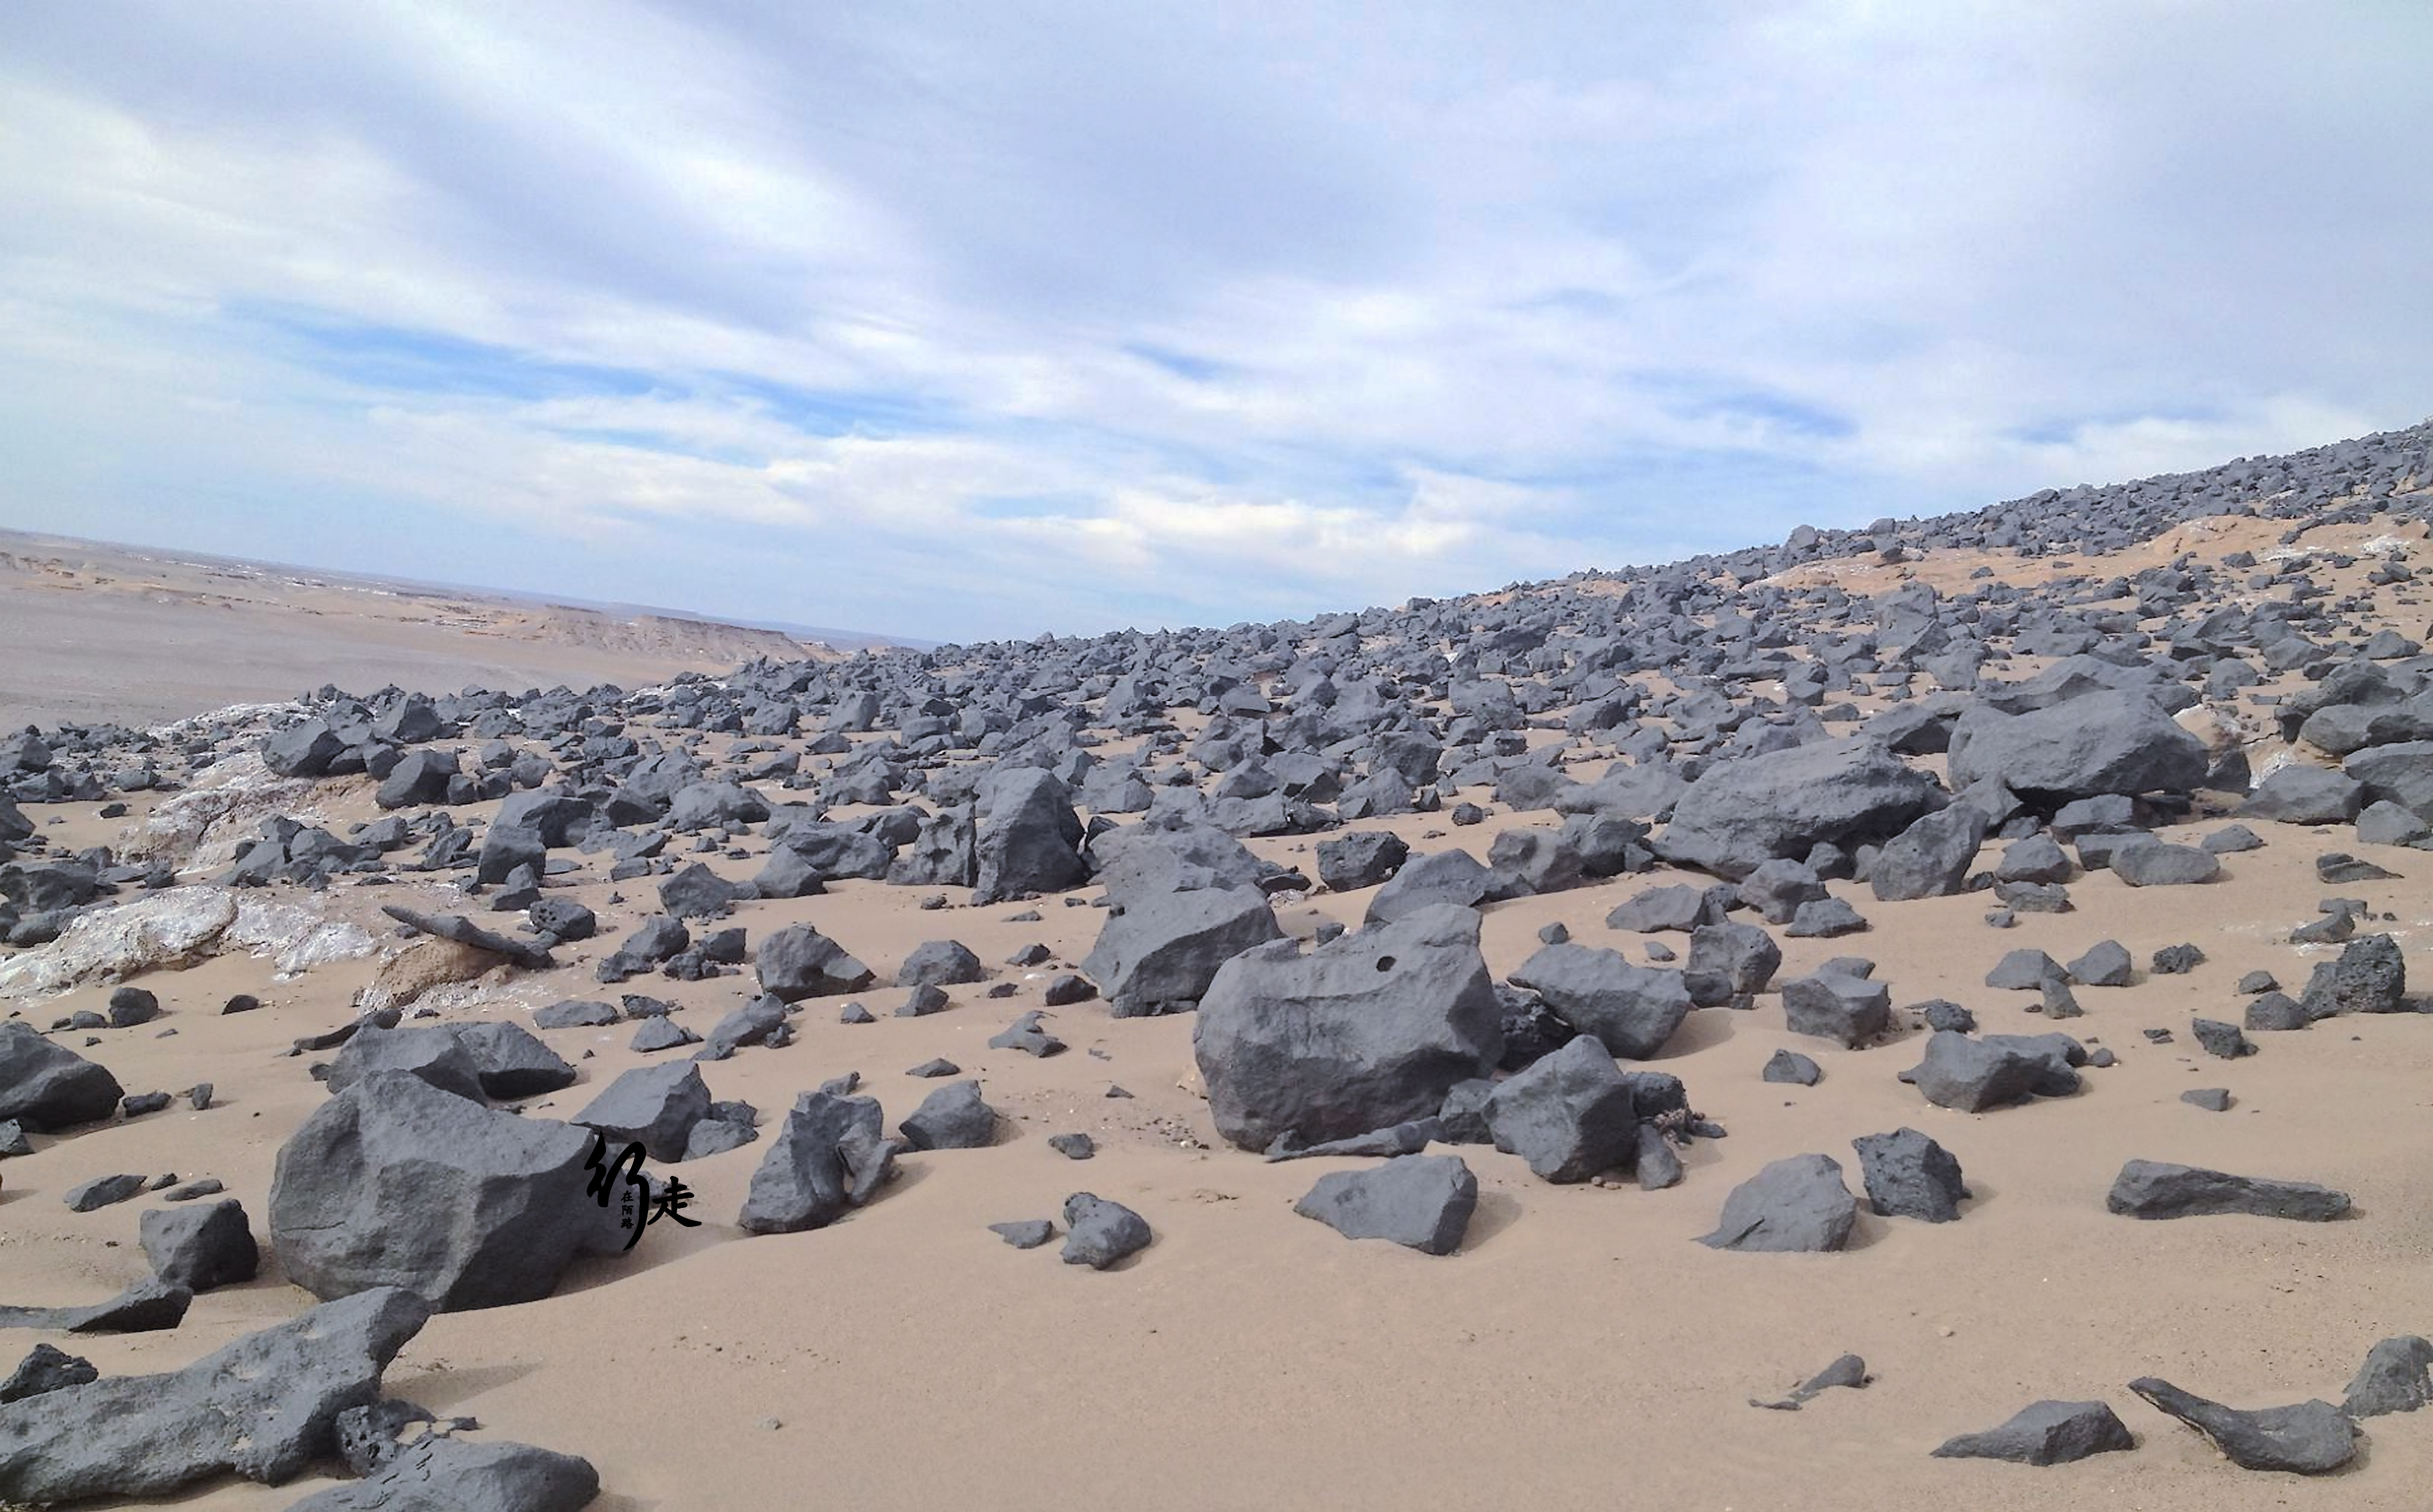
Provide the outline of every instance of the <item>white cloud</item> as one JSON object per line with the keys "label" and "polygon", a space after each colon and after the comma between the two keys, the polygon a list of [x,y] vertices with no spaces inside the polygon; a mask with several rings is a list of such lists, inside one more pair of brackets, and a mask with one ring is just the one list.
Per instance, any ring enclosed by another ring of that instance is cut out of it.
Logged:
{"label": "white cloud", "polygon": [[0,14],[0,356],[24,399],[0,414],[0,515],[16,523],[138,535],[179,508],[226,551],[393,560],[445,576],[447,546],[411,528],[423,509],[534,544],[468,576],[577,574],[598,595],[951,637],[1308,612],[1776,537],[1800,518],[1831,524],[2287,448],[2421,418],[2433,380],[2421,259],[2433,211],[2413,189],[2433,108],[2408,75],[2433,35],[2421,8],[2201,8],[2150,3],[1938,8],[1792,2],[1687,11],[1441,6],[1374,14],[1189,7],[811,8],[21,8]]}

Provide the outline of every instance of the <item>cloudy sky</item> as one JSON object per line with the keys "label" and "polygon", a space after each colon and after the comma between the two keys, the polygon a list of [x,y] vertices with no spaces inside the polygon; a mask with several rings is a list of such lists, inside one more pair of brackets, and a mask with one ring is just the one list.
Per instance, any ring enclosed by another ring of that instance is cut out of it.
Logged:
{"label": "cloudy sky", "polygon": [[2137,476],[2413,423],[2433,412],[2432,5],[2390,4],[1615,4],[893,3],[91,3],[0,7],[0,525],[940,639],[1297,616],[1778,539],[1791,528],[1972,506],[2042,486]]}

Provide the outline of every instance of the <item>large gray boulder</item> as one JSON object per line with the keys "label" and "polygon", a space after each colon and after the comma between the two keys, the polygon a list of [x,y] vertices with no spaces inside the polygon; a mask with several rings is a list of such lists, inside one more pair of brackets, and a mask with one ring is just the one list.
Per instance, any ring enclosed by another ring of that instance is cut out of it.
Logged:
{"label": "large gray boulder", "polygon": [[2317,1019],[2353,1012],[2380,1013],[2399,1011],[2407,1008],[2405,957],[2395,939],[2388,934],[2374,934],[2348,942],[2335,961],[2316,963],[2299,1001],[2307,1018]]}
{"label": "large gray boulder", "polygon": [[443,1091],[476,1101],[484,1099],[479,1066],[462,1042],[455,1026],[383,1027],[376,1023],[364,1023],[332,1059],[325,1085],[334,1095],[379,1072],[395,1071],[415,1075]]}
{"label": "large gray boulder", "polygon": [[1426,909],[1448,905],[1472,908],[1496,895],[1497,880],[1489,867],[1464,850],[1450,850],[1409,858],[1389,880],[1373,895],[1363,916],[1369,926],[1394,922]]}
{"label": "large gray boulder", "polygon": [[1347,892],[1386,882],[1408,858],[1408,845],[1398,836],[1383,831],[1361,831],[1319,842],[1317,853],[1320,882],[1331,892]]}
{"label": "large gray boulder", "polygon": [[239,1199],[230,1198],[214,1203],[146,1210],[139,1219],[139,1242],[155,1273],[163,1283],[197,1293],[254,1279],[259,1267],[259,1247]]}
{"label": "large gray boulder", "polygon": [[1535,991],[1559,1019],[1598,1041],[1614,1056],[1641,1061],[1658,1055],[1694,1006],[1683,973],[1630,963],[1619,951],[1564,943],[1544,945],[1511,974],[1512,983]]}
{"label": "large gray boulder", "polygon": [[347,744],[324,720],[308,720],[270,735],[264,740],[261,752],[264,764],[271,773],[283,777],[318,777],[347,748]]}
{"label": "large gray boulder", "polygon": [[875,1098],[819,1092],[801,1096],[754,1174],[737,1226],[754,1234],[791,1233],[825,1227],[868,1201],[893,1174],[896,1146],[883,1134],[883,1108]]}
{"label": "large gray boulder", "polygon": [[1692,932],[1692,945],[1683,973],[1684,984],[1693,1004],[1703,1007],[1726,1005],[1765,990],[1783,960],[1780,947],[1766,930],[1755,925],[1727,922],[1699,926]]}
{"label": "large gray boulder", "polygon": [[109,1118],[116,1112],[124,1093],[120,1083],[105,1067],[48,1040],[23,1020],[0,1021],[0,1119],[13,1120],[33,1132],[51,1132],[77,1124]]}
{"label": "large gray boulder", "polygon": [[326,1300],[384,1286],[405,1286],[445,1312],[500,1305],[545,1298],[578,1254],[615,1251],[624,1244],[616,1215],[587,1191],[592,1131],[562,1123],[496,1112],[440,1090],[408,1072],[379,1072],[328,1100],[299,1126],[277,1155],[268,1215],[271,1245],[287,1278]]}
{"label": "large gray boulder", "polygon": [[1495,1087],[1486,1101],[1486,1121],[1497,1149],[1521,1156],[1538,1177],[1557,1183],[1585,1181],[1608,1170],[1630,1167],[1636,1160],[1639,1123],[1633,1086],[1594,1036],[1584,1034]]}
{"label": "large gray boulder", "polygon": [[762,940],[755,963],[761,991],[790,1003],[811,997],[864,991],[875,983],[876,976],[866,965],[808,925],[793,925],[776,931]]}
{"label": "large gray boulder", "polygon": [[1010,768],[992,773],[980,785],[978,803],[982,815],[977,829],[975,904],[988,904],[1032,892],[1054,892],[1078,885],[1086,878],[1087,869],[1080,852],[1082,830],[1064,783],[1048,771],[1033,768]]}
{"label": "large gray boulder", "polygon": [[1781,991],[1788,1031],[1832,1040],[1847,1048],[1855,1048],[1887,1030],[1890,1021],[1890,990],[1882,983],[1840,970],[1823,969],[1811,975],[1785,982]]}
{"label": "large gray boulder", "polygon": [[1727,1198],[1717,1228],[1697,1241],[1713,1249],[1770,1252],[1835,1251],[1844,1248],[1855,1220],[1858,1203],[1845,1185],[1841,1164],[1827,1155],[1809,1154],[1775,1161],[1732,1190]]}
{"label": "large gray boulder", "polygon": [[904,988],[963,985],[980,982],[987,977],[987,968],[969,947],[954,940],[935,940],[923,943],[909,953],[895,974],[895,985]]}
{"label": "large gray boulder", "polygon": [[1348,1238],[1383,1238],[1430,1255],[1448,1255],[1457,1249],[1476,1205],[1478,1188],[1475,1177],[1459,1156],[1407,1154],[1366,1170],[1333,1172],[1321,1177],[1294,1209],[1299,1215],[1321,1221]]}
{"label": "large gray boulder", "polygon": [[336,1451],[335,1420],[341,1412],[377,1401],[382,1371],[430,1317],[430,1304],[410,1290],[383,1286],[316,1307],[289,1321],[247,1335],[176,1372],[108,1378],[44,1392],[0,1408],[0,1500],[44,1504],[97,1497],[162,1497],[205,1477],[230,1472],[263,1484],[281,1485]]}
{"label": "large gray boulder", "polygon": [[2191,790],[2203,782],[2210,763],[2203,741],[2175,723],[2161,705],[2139,689],[2102,689],[2024,714],[2009,715],[1982,703],[1966,709],[1953,727],[1948,761],[1955,790],[1993,780],[2030,801],[2046,804],[2095,795]]}
{"label": "large gray boulder", "polygon": [[456,1037],[473,1062],[482,1094],[491,1099],[509,1100],[544,1095],[572,1085],[577,1079],[576,1069],[519,1024],[502,1020],[455,1026]]}
{"label": "large gray boulder", "polygon": [[933,1091],[913,1113],[901,1120],[901,1133],[913,1149],[933,1150],[986,1147],[995,1141],[999,1114],[984,1100],[978,1081],[958,1079]]}
{"label": "large gray boulder", "polygon": [[1119,911],[1111,912],[1081,968],[1098,986],[1114,1017],[1151,1016],[1195,1008],[1224,963],[1244,951],[1284,937],[1266,895],[1254,888],[1214,887],[1176,892],[1129,892]]}
{"label": "large gray boulder", "polygon": [[976,825],[970,807],[959,806],[941,809],[921,819],[912,841],[892,860],[885,880],[895,886],[971,886],[976,876]]}
{"label": "large gray boulder", "polygon": [[1969,803],[1960,803],[1922,817],[1884,845],[1868,876],[1875,897],[1884,901],[1901,901],[1960,892],[1989,826],[1984,811]]}
{"label": "large gray boulder", "polygon": [[1979,1113],[2024,1100],[2048,1085],[2051,1071],[2049,1060],[2019,1045],[1980,1039],[1948,1028],[1931,1036],[1920,1064],[1905,1075],[1930,1102],[1964,1113]]}
{"label": "large gray boulder", "polygon": [[1959,1163],[1939,1144],[1922,1132],[1905,1127],[1890,1133],[1861,1136],[1852,1142],[1862,1163],[1863,1180],[1871,1211],[1880,1216],[1907,1216],[1936,1223],[1953,1221],[1961,1216],[1958,1202],[1969,1197]]}
{"label": "large gray boulder", "polygon": [[1442,906],[1333,941],[1303,957],[1283,941],[1237,956],[1221,967],[1202,997],[1193,1048],[1218,1131],[1235,1146],[1262,1152],[1288,1134],[1303,1145],[1346,1138],[1436,1113],[1455,1084],[1491,1073],[1503,1054],[1502,1011],[1479,946],[1480,916],[1467,909]]}
{"label": "large gray boulder", "polygon": [[712,1098],[696,1064],[684,1062],[635,1067],[621,1074],[570,1121],[597,1131],[608,1139],[612,1153],[638,1141],[651,1160],[669,1164],[683,1160],[693,1126],[707,1115]]}
{"label": "large gray boulder", "polygon": [[1659,853],[1675,862],[1737,880],[1769,858],[1803,858],[1821,841],[1849,848],[1860,842],[1881,841],[1897,834],[1943,801],[1937,785],[1871,740],[1854,739],[1816,742],[1721,763],[1700,777],[1676,806],[1671,822],[1655,843]]}
{"label": "large gray boulder", "polygon": [[2296,824],[2323,824],[2355,821],[2362,806],[2362,786],[2355,779],[2337,772],[2295,763],[2271,773],[2237,811],[2239,816]]}
{"label": "large gray boulder", "polygon": [[1136,896],[1207,889],[1256,889],[1263,878],[1281,869],[1262,860],[1234,836],[1205,824],[1179,822],[1143,823],[1103,832],[1089,841],[1089,855],[1097,869],[1093,880],[1105,889],[1109,903],[1124,906]]}
{"label": "large gray boulder", "polygon": [[2196,885],[2214,881],[2222,874],[2218,857],[2201,848],[2156,842],[2135,845],[2113,852],[2111,870],[2127,885],[2134,887]]}
{"label": "large gray boulder", "polygon": [[2433,821],[2433,741],[2412,740],[2376,746],[2353,753],[2342,764],[2346,774],[2362,784],[2361,799],[2367,803],[2391,801],[2423,820]]}

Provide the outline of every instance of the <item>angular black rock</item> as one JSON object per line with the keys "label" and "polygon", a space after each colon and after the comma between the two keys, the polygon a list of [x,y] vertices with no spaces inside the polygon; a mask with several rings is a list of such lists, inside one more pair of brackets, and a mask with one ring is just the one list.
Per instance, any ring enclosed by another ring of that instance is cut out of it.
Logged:
{"label": "angular black rock", "polygon": [[1838,971],[1821,969],[1812,975],[1785,982],[1781,987],[1786,1027],[1790,1032],[1827,1039],[1853,1049],[1884,1032],[1890,1023],[1890,994],[1884,984]]}
{"label": "angular black rock", "polygon": [[998,1114],[983,1100],[978,1081],[954,1081],[932,1092],[912,1113],[901,1120],[901,1131],[912,1148],[927,1150],[981,1148],[995,1142]]}
{"label": "angular black rock", "polygon": [[1477,1180],[1459,1157],[1406,1154],[1368,1170],[1333,1172],[1321,1177],[1297,1205],[1295,1212],[1324,1223],[1350,1238],[1383,1238],[1431,1255],[1447,1255],[1458,1249],[1477,1201]]}
{"label": "angular black rock", "polygon": [[77,1307],[56,1308],[0,1306],[0,1326],[47,1329],[78,1334],[152,1332],[175,1329],[181,1321],[194,1299],[190,1288],[147,1277],[103,1302]]}
{"label": "angular black rock", "polygon": [[140,1216],[139,1243],[161,1281],[200,1293],[222,1285],[252,1280],[259,1269],[260,1251],[240,1201],[230,1198],[205,1207],[148,1210]]}
{"label": "angular black rock", "polygon": [[1717,1228],[1697,1241],[1713,1249],[1765,1252],[1835,1251],[1845,1247],[1856,1217],[1857,1202],[1847,1190],[1839,1163],[1823,1154],[1808,1154],[1772,1162],[1738,1186],[1727,1198]]}
{"label": "angular black rock", "polygon": [[791,1233],[825,1227],[868,1201],[892,1174],[896,1146],[883,1135],[883,1111],[876,1099],[821,1092],[801,1096],[753,1177],[737,1226],[755,1234]]}
{"label": "angular black rock", "polygon": [[2256,1045],[2247,1039],[2238,1026],[2222,1021],[2200,1017],[2192,1019],[2192,1035],[2208,1054],[2222,1059],[2237,1059],[2256,1053]]}
{"label": "angular black rock", "polygon": [[2235,1409],[2186,1392],[2160,1379],[2149,1377],[2131,1382],[2128,1388],[2158,1409],[2195,1429],[2234,1463],[2245,1469],[2317,1474],[2339,1469],[2354,1457],[2358,1431],[2354,1421],[2339,1408],[2318,1399],[2289,1406],[2251,1410]]}
{"label": "angular black rock", "polygon": [[2100,1453],[2135,1449],[2135,1439],[2111,1407],[2101,1401],[2068,1402],[2048,1400],[2034,1402],[1993,1429],[1953,1436],[1932,1452],[1934,1458],[1989,1458],[2033,1466],[2048,1466],[2071,1463]]}
{"label": "angular black rock", "polygon": [[380,1287],[314,1308],[295,1319],[241,1338],[178,1372],[115,1377],[43,1393],[0,1412],[0,1499],[39,1504],[101,1496],[160,1497],[212,1474],[230,1471],[260,1483],[281,1485],[336,1450],[334,1424],[339,1412],[378,1399],[380,1373],[431,1316],[423,1299],[401,1288]]}
{"label": "angular black rock", "polygon": [[1935,1223],[1956,1221],[1961,1215],[1959,1202],[1969,1196],[1959,1163],[1939,1144],[1922,1132],[1905,1127],[1891,1133],[1862,1136],[1853,1141],[1863,1167],[1863,1179],[1871,1211],[1880,1216],[1907,1216]]}
{"label": "angular black rock", "polygon": [[569,1121],[599,1132],[606,1137],[612,1156],[631,1142],[639,1142],[652,1162],[672,1163],[683,1160],[692,1127],[707,1115],[711,1098],[696,1064],[685,1062],[638,1067],[624,1072]]}
{"label": "angular black rock", "polygon": [[1265,893],[1251,888],[1206,888],[1176,892],[1129,894],[1121,912],[1110,915],[1081,968],[1097,985],[1115,1017],[1153,1016],[1195,1008],[1224,963],[1243,952],[1284,936]]}
{"label": "angular black rock", "polygon": [[1042,1247],[1053,1237],[1055,1230],[1052,1221],[1045,1219],[1007,1221],[988,1224],[990,1231],[996,1233],[1009,1245],[1018,1249],[1029,1249]]}
{"label": "angular black rock", "polygon": [[1821,1079],[1821,1069],[1812,1058],[1785,1049],[1777,1049],[1761,1071],[1761,1079],[1770,1082],[1806,1086],[1815,1086]]}
{"label": "angular black rock", "polygon": [[125,1090],[106,1068],[49,1041],[24,1020],[0,1020],[0,1117],[14,1120],[34,1132],[53,1132],[74,1125],[109,1118],[117,1110]]}
{"label": "angular black rock", "polygon": [[1584,1034],[1496,1087],[1486,1101],[1486,1119],[1497,1149],[1520,1155],[1540,1179],[1563,1183],[1584,1181],[1608,1169],[1630,1167],[1636,1156],[1638,1116],[1632,1084],[1623,1076],[1601,1042]]}
{"label": "angular black rock", "polygon": [[1062,1211],[1068,1233],[1061,1257],[1067,1265],[1084,1265],[1102,1271],[1148,1247],[1154,1237],[1146,1220],[1127,1207],[1086,1192],[1070,1195]]}
{"label": "angular black rock", "polygon": [[2124,1164],[2107,1198],[2107,1208],[2115,1214],[2145,1219],[2167,1219],[2197,1215],[2245,1215],[2318,1222],[2338,1219],[2348,1212],[2352,1203],[2348,1194],[2312,1183],[2250,1178],[2208,1169],[2133,1159]]}
{"label": "angular black rock", "polygon": [[1202,999],[1192,1041],[1217,1131],[1238,1147],[1262,1152],[1286,1134],[1308,1144],[1347,1137],[1434,1113],[1453,1085],[1492,1072],[1503,1052],[1502,1010],[1478,946],[1480,916],[1467,909],[1439,907],[1343,937],[1303,957],[1281,942],[1227,961]]}
{"label": "angular black rock", "polygon": [[402,1072],[375,1073],[320,1106],[279,1149],[267,1214],[270,1243],[288,1279],[327,1300],[389,1285],[408,1287],[448,1312],[532,1300],[547,1296],[576,1256],[622,1249],[617,1213],[587,1193],[587,1160],[596,1141],[588,1129],[488,1110]]}
{"label": "angular black rock", "polygon": [[760,990],[790,1003],[816,996],[841,994],[867,990],[876,979],[869,968],[808,925],[795,925],[776,931],[761,941],[756,963]]}
{"label": "angular black rock", "polygon": [[1750,1399],[1750,1405],[1775,1411],[1797,1411],[1825,1390],[1840,1387],[1862,1388],[1871,1381],[1863,1356],[1846,1353],[1838,1357],[1826,1368],[1798,1385],[1785,1398],[1773,1401]]}
{"label": "angular black rock", "polygon": [[2385,933],[2358,938],[2345,944],[2336,960],[2317,964],[2299,1000],[2307,1018],[2318,1019],[2352,1012],[2379,1013],[2400,1011],[2407,1007],[2405,956],[2394,938]]}
{"label": "angular black rock", "polygon": [[2433,1401],[2433,1341],[2413,1334],[2386,1338],[2373,1346],[2344,1394],[2344,1411],[2356,1419],[2418,1410]]}
{"label": "angular black rock", "polygon": [[1618,951],[1565,943],[1543,946],[1510,974],[1513,984],[1534,990],[1554,1013],[1584,1035],[1597,1038],[1616,1057],[1643,1060],[1658,1055],[1694,1007],[1683,973],[1629,963]]}
{"label": "angular black rock", "polygon": [[47,1343],[38,1343],[4,1382],[0,1380],[0,1405],[67,1386],[87,1384],[99,1379],[98,1369],[88,1360],[68,1353]]}
{"label": "angular black rock", "polygon": [[2046,1076],[2047,1062],[2015,1047],[1945,1029],[1931,1036],[1922,1062],[1907,1075],[1931,1103],[1966,1113],[1979,1113],[2022,1100],[2033,1094]]}
{"label": "angular black rock", "polygon": [[145,1179],[137,1175],[122,1173],[93,1178],[70,1187],[63,1195],[65,1205],[75,1212],[87,1213],[131,1198],[144,1189]]}
{"label": "angular black rock", "polygon": [[400,1450],[389,1462],[361,1481],[332,1487],[294,1504],[289,1512],[575,1512],[596,1499],[601,1486],[596,1469],[584,1458],[520,1443],[474,1441],[451,1436],[430,1436]]}

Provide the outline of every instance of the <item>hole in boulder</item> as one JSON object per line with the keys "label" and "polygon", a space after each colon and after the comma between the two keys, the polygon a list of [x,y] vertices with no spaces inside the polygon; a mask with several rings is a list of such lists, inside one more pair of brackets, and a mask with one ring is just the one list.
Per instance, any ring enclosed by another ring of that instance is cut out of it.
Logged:
{"label": "hole in boulder", "polygon": [[1380,956],[1376,961],[1376,969],[1381,972],[1392,971],[1396,963],[1395,958],[1388,956]]}

